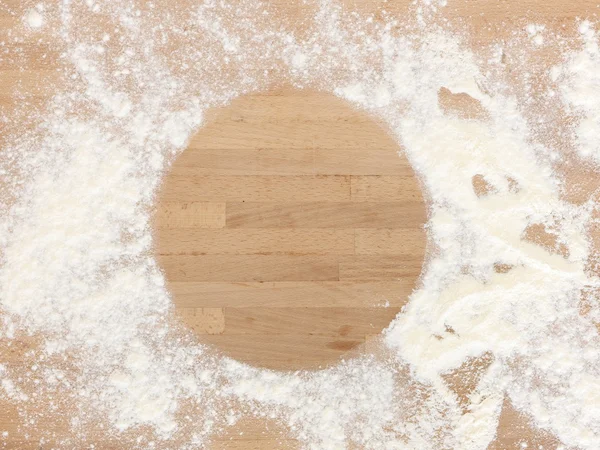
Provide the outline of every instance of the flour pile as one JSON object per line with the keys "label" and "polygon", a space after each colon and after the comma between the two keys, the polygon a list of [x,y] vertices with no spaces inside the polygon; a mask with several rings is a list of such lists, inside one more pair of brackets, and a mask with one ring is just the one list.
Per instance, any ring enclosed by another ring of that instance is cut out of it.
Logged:
{"label": "flour pile", "polygon": [[[307,1],[291,13],[285,6],[248,0],[234,4],[215,0],[198,2],[137,1],[63,1],[19,12],[23,18],[3,44],[0,65],[19,61],[20,33],[32,34],[58,55],[54,95],[48,105],[2,114],[5,136],[0,157],[1,189],[0,260],[1,349],[26,345],[24,360],[11,360],[10,351],[0,353],[1,393],[19,408],[25,423],[22,431],[61,448],[82,448],[97,440],[97,433],[111,436],[121,448],[200,448],[243,417],[269,418],[283,424],[305,449],[486,449],[494,438],[505,399],[566,447],[600,449],[600,354],[597,261],[594,233],[600,216],[594,190],[570,182],[570,167],[583,167],[594,176],[600,157],[600,51],[594,25],[588,21],[572,22],[569,40],[541,25],[526,26],[509,41],[493,42],[474,53],[463,36],[442,19],[445,2],[416,2],[409,14],[349,12],[329,0]],[[319,372],[278,373],[248,367],[221,356],[200,342],[173,319],[173,309],[163,275],[152,255],[150,220],[155,193],[170,164],[201,125],[204,112],[244,94],[266,90],[283,82],[336,94],[384,121],[406,153],[429,198],[430,258],[408,305],[384,333],[388,356],[364,355]],[[447,379],[455,371],[471,363],[475,385],[464,395],[458,395]],[[444,97],[469,99],[478,112],[468,118],[442,101]],[[37,421],[64,421],[69,434],[36,430]],[[560,50],[551,64],[535,64],[536,52],[549,46]],[[531,230],[538,230],[552,245],[534,241]],[[485,181],[485,193],[474,189],[474,176]],[[26,122],[36,124],[25,132],[18,124]],[[293,24],[301,13],[302,27]]]}

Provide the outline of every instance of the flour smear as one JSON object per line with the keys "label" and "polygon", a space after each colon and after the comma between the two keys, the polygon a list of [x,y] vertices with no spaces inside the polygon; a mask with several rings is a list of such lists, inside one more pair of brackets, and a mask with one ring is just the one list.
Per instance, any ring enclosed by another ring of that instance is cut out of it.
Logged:
{"label": "flour smear", "polygon": [[[444,21],[445,1],[416,1],[408,12],[354,13],[329,0],[291,4],[253,1],[155,2],[60,0],[9,11],[20,20],[1,38],[0,67],[18,66],[27,39],[49,52],[57,69],[51,99],[43,106],[28,100],[26,82],[14,94],[16,107],[2,113],[0,252],[0,344],[0,394],[20,412],[22,437],[58,448],[87,448],[102,435],[120,448],[201,449],[242,418],[257,417],[279,422],[306,449],[440,449],[485,450],[495,438],[503,404],[507,401],[531,421],[533,428],[558,440],[554,448],[600,449],[600,341],[596,324],[600,322],[597,235],[600,216],[593,182],[600,168],[600,54],[595,24],[577,19],[558,32],[538,20],[520,25],[509,37],[472,49],[461,26]],[[203,122],[205,112],[241,96],[285,84],[333,93],[384,122],[408,157],[429,200],[429,254],[420,285],[383,335],[384,352],[356,357],[317,372],[278,373],[247,366],[222,356],[201,342],[173,318],[173,307],[163,274],[154,259],[150,222],[156,191],[169,166]],[[459,395],[449,382],[450,375],[471,365],[473,386]],[[468,100],[478,112],[468,117],[442,101],[442,97]],[[546,245],[532,238],[534,230],[546,237]],[[474,189],[474,177],[484,181],[484,191]],[[571,174],[585,169],[583,183]],[[11,348],[23,355],[16,362]]]}

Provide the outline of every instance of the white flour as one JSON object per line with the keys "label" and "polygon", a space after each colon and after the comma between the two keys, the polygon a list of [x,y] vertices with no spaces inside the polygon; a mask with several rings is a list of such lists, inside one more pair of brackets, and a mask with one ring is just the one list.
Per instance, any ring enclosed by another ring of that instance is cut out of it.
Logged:
{"label": "white flour", "polygon": [[[31,429],[44,418],[31,412],[30,405],[69,418],[69,437],[46,433],[42,439],[55,439],[63,448],[81,448],[90,439],[89,430],[99,423],[126,448],[197,448],[245,415],[279,420],[306,449],[442,449],[485,450],[495,435],[504,398],[568,447],[600,449],[600,340],[594,322],[600,320],[596,294],[595,256],[589,234],[598,217],[592,193],[576,205],[563,200],[568,188],[556,166],[572,156],[566,147],[539,140],[539,117],[550,115],[536,107],[541,99],[572,116],[561,135],[585,159],[600,163],[597,139],[600,130],[599,53],[593,25],[587,22],[572,23],[582,48],[564,49],[561,62],[542,71],[551,87],[539,94],[529,73],[523,73],[524,87],[514,83],[504,55],[532,52],[546,44],[550,31],[542,24],[525,26],[526,42],[496,43],[476,54],[456,33],[435,23],[446,2],[419,1],[406,18],[383,13],[383,20],[346,11],[329,0],[307,2],[302,32],[279,10],[250,0],[234,6],[214,0],[172,8],[168,2],[100,1],[73,2],[64,0],[57,6],[41,5],[22,13],[30,33],[51,27],[66,82],[46,108],[32,113],[38,124],[33,132],[11,136],[2,150],[0,168],[5,176],[1,240],[0,296],[3,346],[29,335],[40,338],[19,364],[1,361],[2,393],[18,406]],[[363,356],[319,372],[278,373],[251,368],[214,353],[172,320],[173,309],[163,276],[152,255],[150,215],[156,189],[169,165],[202,123],[204,112],[243,94],[260,91],[282,82],[334,93],[383,120],[405,150],[430,200],[430,255],[419,287],[385,333],[388,357]],[[490,357],[465,407],[444,377],[473,358]],[[439,105],[441,88],[476,99],[485,113],[480,119],[465,119]],[[529,226],[544,225],[567,251],[565,257],[524,239]],[[490,188],[486,196],[475,192],[472,179],[482,175]],[[588,311],[582,314],[582,294]]]}
{"label": "white flour", "polygon": [[32,28],[38,28],[42,27],[44,23],[44,19],[41,11],[37,9],[32,9],[28,11],[25,17],[25,21],[28,26]]}
{"label": "white flour", "polygon": [[600,128],[600,111],[598,103],[598,96],[600,92],[600,53],[598,46],[598,38],[593,26],[588,21],[584,21],[579,24],[578,30],[584,42],[583,49],[570,55],[567,62],[563,68],[556,67],[552,73],[553,79],[561,81],[561,90],[565,100],[565,104],[579,119],[577,130],[576,149],[583,158],[593,158],[596,162],[600,161],[600,144],[597,138]]}

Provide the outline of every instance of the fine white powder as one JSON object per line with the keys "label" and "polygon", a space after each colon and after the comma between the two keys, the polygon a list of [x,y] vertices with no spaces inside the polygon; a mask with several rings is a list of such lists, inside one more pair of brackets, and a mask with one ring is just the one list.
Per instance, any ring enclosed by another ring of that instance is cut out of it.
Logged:
{"label": "fine white powder", "polygon": [[[125,448],[200,448],[245,415],[278,420],[304,448],[319,450],[354,448],[485,450],[494,438],[505,399],[568,447],[600,449],[600,353],[597,263],[591,233],[599,217],[593,191],[579,201],[569,201],[570,188],[560,167],[568,161],[600,163],[600,61],[594,25],[586,21],[571,24],[580,45],[569,47],[542,24],[527,25],[525,41],[497,42],[475,53],[457,31],[437,20],[447,2],[417,1],[410,15],[399,17],[382,11],[378,17],[351,12],[328,0],[306,1],[301,31],[284,12],[256,1],[183,3],[175,10],[169,2],[101,1],[63,2],[22,13],[30,29],[57,22],[49,38],[60,55],[61,82],[49,104],[26,117],[37,125],[27,133],[14,132],[3,144],[0,169],[4,177],[0,231],[0,296],[3,346],[27,338],[34,341],[20,362],[2,361],[0,393],[20,408],[25,435],[47,416],[67,418],[68,436],[48,430],[41,441],[56,441],[60,448],[86,448],[98,423]],[[150,216],[156,190],[174,158],[184,149],[208,109],[282,83],[334,93],[383,121],[407,154],[429,200],[430,215],[427,228],[431,243],[421,282],[404,309],[384,333],[385,355],[363,355],[318,372],[277,373],[245,366],[202,344],[176,321],[164,277],[152,255]],[[465,404],[447,382],[447,375],[476,359],[487,359]],[[542,46],[554,43],[562,52],[560,61],[533,77],[526,64],[508,65],[506,54],[524,62]],[[442,106],[440,94],[444,90],[454,97],[469,96],[484,112],[471,119]],[[524,238],[531,226],[543,226],[566,251],[557,252]],[[473,189],[473,177],[482,176],[490,188],[484,196]],[[545,122],[559,125],[556,139],[544,139]],[[14,131],[22,116],[5,114]],[[548,112],[564,110],[569,120]],[[539,78],[545,80],[548,89],[538,89]]]}
{"label": "fine white powder", "polygon": [[600,111],[597,98],[600,93],[600,51],[598,45],[598,37],[594,28],[588,21],[584,21],[579,24],[578,30],[585,45],[581,50],[568,55],[567,61],[564,67],[556,67],[553,72],[553,76],[561,81],[561,90],[567,107],[572,109],[572,113],[578,116],[576,147],[581,156],[586,159],[590,158],[600,163],[600,142],[598,138],[600,131]]}
{"label": "fine white powder", "polygon": [[27,13],[25,17],[25,21],[28,26],[32,28],[39,28],[43,26],[44,22],[44,18],[40,11],[36,9],[32,9],[27,12]]}

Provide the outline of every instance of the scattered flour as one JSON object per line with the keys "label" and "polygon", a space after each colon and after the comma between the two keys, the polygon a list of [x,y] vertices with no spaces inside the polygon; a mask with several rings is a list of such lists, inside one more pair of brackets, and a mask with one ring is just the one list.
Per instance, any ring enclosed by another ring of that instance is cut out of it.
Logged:
{"label": "scattered flour", "polygon": [[25,17],[25,21],[28,26],[34,29],[43,27],[44,22],[44,18],[41,12],[37,9],[32,9],[27,12]]}
{"label": "scattered flour", "polygon": [[573,113],[578,119],[576,147],[581,156],[586,159],[590,158],[598,162],[600,161],[600,144],[597,137],[600,130],[600,111],[597,100],[600,93],[600,51],[598,45],[598,38],[594,26],[587,21],[582,21],[579,25],[578,29],[584,44],[581,50],[568,55],[566,63],[562,69],[555,69],[555,77],[560,79],[562,91],[566,106],[571,108]]}
{"label": "scattered flour", "polygon": [[527,33],[536,45],[541,46],[544,42],[543,33],[545,29],[545,25],[529,24],[526,28]]}
{"label": "scattered flour", "polygon": [[[600,318],[597,302],[598,277],[591,269],[595,257],[590,231],[598,218],[593,196],[577,204],[564,200],[565,183],[556,162],[568,157],[563,150],[537,141],[535,127],[519,97],[503,57],[483,58],[471,50],[460,34],[435,23],[446,2],[420,1],[406,18],[382,12],[383,20],[350,12],[329,0],[307,1],[302,32],[270,5],[248,0],[235,5],[214,0],[173,9],[168,1],[78,2],[63,0],[53,9],[27,11],[25,21],[32,28],[43,27],[46,17],[57,18],[63,74],[69,81],[42,110],[30,112],[39,122],[33,133],[16,133],[3,146],[0,167],[7,180],[0,224],[0,297],[3,346],[28,336],[40,338],[18,365],[1,362],[2,394],[20,406],[26,428],[35,429],[38,416],[28,407],[46,405],[49,414],[69,417],[70,436],[49,434],[39,438],[65,448],[82,448],[99,422],[124,448],[198,448],[246,414],[277,420],[306,448],[322,450],[351,448],[485,450],[494,438],[505,398],[567,447],[600,449],[600,341],[595,324]],[[427,228],[433,246],[419,287],[385,333],[386,356],[363,355],[318,372],[277,373],[253,368],[221,356],[172,320],[173,307],[161,271],[152,255],[150,212],[161,178],[201,124],[206,110],[282,82],[332,92],[383,121],[404,149],[429,198],[430,215]],[[549,72],[561,95],[552,99],[574,116],[573,145],[580,157],[599,163],[600,90],[597,36],[590,22],[574,23],[583,48],[564,50],[564,59]],[[465,406],[444,378],[471,359],[489,358]],[[469,120],[443,107],[439,99],[443,87],[454,96],[470,96],[485,113]],[[567,251],[560,254],[524,238],[529,227],[543,225]],[[525,27],[530,41],[541,46],[548,29],[538,24]],[[491,187],[486,195],[477,194],[472,183],[477,174]],[[511,53],[506,42],[497,54]],[[582,314],[582,298],[587,299],[587,312]]]}

